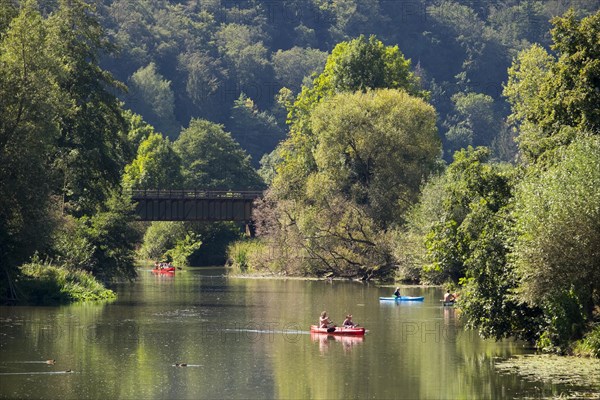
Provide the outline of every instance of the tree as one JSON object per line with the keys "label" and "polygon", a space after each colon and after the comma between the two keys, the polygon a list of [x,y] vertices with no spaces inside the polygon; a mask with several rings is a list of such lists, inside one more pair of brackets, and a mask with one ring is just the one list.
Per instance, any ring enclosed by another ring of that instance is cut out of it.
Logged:
{"label": "tree", "polygon": [[553,41],[552,49],[557,53],[556,58],[537,45],[521,52],[509,70],[509,78],[504,93],[512,107],[511,120],[518,124],[520,132],[518,139],[520,148],[527,160],[535,161],[546,153],[571,142],[580,131],[600,132],[600,111],[597,105],[600,103],[600,94],[597,89],[597,83],[600,78],[600,46],[597,39],[600,31],[600,12],[578,21],[573,10],[562,16],[552,20],[554,27],[551,32]]}
{"label": "tree", "polygon": [[110,281],[115,278],[124,278],[133,279],[136,275],[134,256],[135,243],[139,241],[138,232],[131,226],[134,219],[133,206],[129,198],[114,190],[104,205],[92,216],[85,216],[76,219],[68,217],[68,222],[64,224],[55,233],[53,239],[54,258],[60,263],[70,269],[79,269],[87,271],[106,282]]}
{"label": "tree", "polygon": [[[438,190],[427,188],[422,192],[441,195],[441,199],[433,203],[442,209],[430,211],[433,221],[427,224],[430,228],[426,233],[425,241],[428,263],[424,268],[424,278],[436,284],[447,282],[456,283],[467,274],[465,262],[471,257],[470,243],[477,241],[478,232],[483,229],[477,215],[489,214],[490,218],[506,205],[512,196],[510,175],[505,172],[501,166],[487,163],[490,153],[489,149],[481,147],[474,149],[470,147],[454,153],[454,161],[448,168],[442,178],[432,180],[427,186],[439,186]],[[422,199],[421,204],[427,204],[432,200]]]}
{"label": "tree", "polygon": [[413,95],[423,96],[427,94],[421,90],[418,79],[410,70],[410,60],[406,60],[397,46],[386,46],[374,36],[367,38],[362,35],[355,39],[337,44],[332,51],[325,64],[324,71],[314,79],[312,87],[304,87],[290,111],[292,118],[299,118],[324,98],[339,92],[350,91],[363,91],[380,88],[403,89]]}
{"label": "tree", "polygon": [[493,98],[487,95],[479,93],[465,93],[459,92],[451,97],[454,106],[455,112],[444,122],[449,127],[446,137],[450,144],[448,151],[451,155],[455,150],[469,146],[481,146],[490,145],[502,127],[502,122],[495,112],[495,107]]}
{"label": "tree", "polygon": [[239,190],[248,189],[258,189],[263,187],[262,181],[251,165],[250,158],[239,145],[232,138],[230,134],[224,131],[222,126],[203,120],[195,119],[190,122],[189,127],[183,130],[173,146],[175,151],[181,158],[184,178],[184,184],[187,188]]}
{"label": "tree", "polygon": [[171,82],[164,79],[158,72],[154,63],[151,63],[147,66],[139,69],[130,77],[130,96],[129,103],[133,106],[135,111],[144,115],[160,132],[173,137],[178,133],[180,128],[175,120],[174,111],[174,94],[171,88]]}
{"label": "tree", "polygon": [[175,262],[179,266],[185,266],[189,265],[189,257],[196,251],[201,248],[202,242],[201,238],[195,231],[192,224],[184,222],[153,222],[148,228],[144,235],[143,244],[139,251],[140,255],[145,259],[156,260],[167,260]]}
{"label": "tree", "polygon": [[308,185],[313,185],[313,179],[326,183],[326,187],[313,186],[322,193],[339,193],[354,203],[366,206],[370,215],[380,226],[385,227],[402,222],[402,216],[409,206],[415,202],[421,183],[435,168],[440,152],[440,143],[435,125],[436,117],[434,109],[422,100],[397,90],[383,89],[365,93],[339,94],[320,103],[311,114],[311,125],[319,135],[314,154],[317,171],[310,175]]}
{"label": "tree", "polygon": [[233,137],[249,154],[255,166],[257,166],[261,158],[266,154],[272,151],[284,137],[283,130],[278,126],[274,117],[265,111],[259,111],[253,100],[242,93],[239,98],[235,101],[233,107],[228,125]]}
{"label": "tree", "polygon": [[554,344],[562,344],[578,336],[584,328],[583,322],[591,317],[593,308],[600,303],[600,208],[600,138],[596,136],[580,136],[569,146],[558,151],[553,165],[542,171],[532,170],[517,189],[515,215],[517,236],[512,255],[520,277],[520,297],[534,306],[543,307],[548,316],[550,341]]}
{"label": "tree", "polygon": [[125,167],[125,172],[123,176],[123,187],[127,189],[180,189],[183,185],[183,179],[181,169],[181,161],[173,149],[168,138],[165,139],[161,134],[155,133],[151,133],[140,145],[137,152],[137,156],[132,163]]}
{"label": "tree", "polygon": [[146,122],[143,119],[141,115],[136,114],[129,110],[123,110],[123,117],[128,124],[127,136],[132,148],[134,149],[138,149],[142,141],[146,139],[151,135],[155,133],[154,128]]}
{"label": "tree", "polygon": [[57,73],[57,81],[64,107],[58,120],[59,135],[57,139],[56,164],[55,168],[59,173],[62,183],[62,191],[68,211],[77,216],[93,213],[109,196],[111,191],[119,184],[122,168],[130,159],[132,150],[129,146],[126,135],[127,127],[122,117],[120,105],[113,92],[124,87],[98,65],[100,56],[113,50],[91,6],[80,0],[61,0],[58,9],[48,17],[48,55],[59,63],[60,69]]}
{"label": "tree", "polygon": [[255,84],[268,74],[270,67],[268,60],[267,49],[263,42],[264,36],[259,28],[233,23],[223,25],[215,35],[219,50],[228,60],[228,62],[234,69],[238,83],[242,90],[249,90],[256,87]]}
{"label": "tree", "polygon": [[316,49],[307,48],[307,49],[295,46],[288,50],[279,50],[271,55],[275,76],[281,86],[290,89],[296,93],[300,90],[305,80],[310,78],[314,73],[322,72],[327,58],[327,53]]}
{"label": "tree", "polygon": [[[358,276],[364,279],[388,276],[392,270],[389,240],[386,230],[403,222],[403,212],[416,200],[421,181],[437,168],[440,151],[440,144],[435,125],[436,117],[434,109],[421,99],[398,90],[380,89],[365,92],[340,93],[324,99],[311,112],[310,123],[316,134],[313,143],[314,168],[308,172],[300,169],[303,161],[281,164],[297,179],[284,183],[292,187],[283,187],[279,165],[276,180],[265,204],[272,204],[257,214],[257,222],[263,235],[276,254],[281,254],[289,268],[313,274],[330,273],[343,276]],[[277,191],[294,194],[293,198],[282,198]],[[296,183],[306,176],[302,186]]]}
{"label": "tree", "polygon": [[311,112],[321,101],[338,93],[360,91],[381,88],[401,89],[418,96],[427,95],[419,86],[419,81],[410,70],[410,61],[406,60],[397,46],[386,46],[372,35],[369,39],[362,36],[351,41],[339,43],[328,58],[323,72],[313,80],[313,87],[304,87],[294,103],[289,107],[288,120],[290,127],[290,136],[281,146],[282,162],[278,168],[278,173],[274,181],[274,193],[282,197],[292,197],[301,194],[307,175],[316,169],[312,152],[316,145],[316,134],[311,127]]}
{"label": "tree", "polygon": [[[423,189],[419,203],[408,215],[408,229],[400,235],[400,244],[409,245],[408,249],[399,249],[394,253],[401,256],[401,274],[415,273],[411,258],[405,259],[404,252],[411,256],[416,253],[417,262],[422,262],[421,279],[427,282],[462,288],[460,300],[462,314],[467,325],[478,330],[482,336],[498,339],[514,336],[527,340],[535,340],[539,335],[541,311],[516,297],[515,292],[519,284],[519,274],[508,262],[510,247],[513,237],[512,201],[515,182],[519,177],[519,170],[508,165],[489,163],[490,149],[482,147],[476,148],[469,147],[455,153],[453,162],[443,174],[430,180]],[[419,256],[417,251],[425,247],[425,257]]]}
{"label": "tree", "polygon": [[48,34],[46,25],[34,1],[26,1],[17,9],[9,8],[6,2],[2,3],[3,16],[15,16],[0,32],[0,189],[4,195],[0,197],[0,254],[2,269],[0,277],[0,298],[16,297],[16,293],[13,284],[17,265],[30,257],[37,248],[43,248],[48,245],[49,232],[53,229],[51,195],[55,184],[51,161],[58,130],[55,120],[62,105],[57,83],[58,62],[48,54]]}

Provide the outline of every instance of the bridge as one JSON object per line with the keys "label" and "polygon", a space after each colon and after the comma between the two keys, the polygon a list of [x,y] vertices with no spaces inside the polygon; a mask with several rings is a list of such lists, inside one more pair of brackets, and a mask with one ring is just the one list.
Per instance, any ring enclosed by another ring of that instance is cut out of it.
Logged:
{"label": "bridge", "polygon": [[191,189],[193,190],[134,190],[130,192],[132,200],[136,203],[135,211],[141,221],[234,221],[249,223],[252,216],[252,208],[254,200],[263,196],[263,191],[223,191],[201,190]]}

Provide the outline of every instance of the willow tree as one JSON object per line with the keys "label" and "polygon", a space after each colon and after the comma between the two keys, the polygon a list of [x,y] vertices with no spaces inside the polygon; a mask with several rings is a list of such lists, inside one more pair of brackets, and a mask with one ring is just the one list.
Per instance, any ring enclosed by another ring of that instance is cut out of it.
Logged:
{"label": "willow tree", "polygon": [[[274,246],[283,237],[287,238],[293,250],[290,255],[304,264],[300,269],[311,274],[331,273],[344,276],[359,276],[366,279],[390,274],[392,261],[386,235],[388,229],[402,223],[405,210],[416,201],[420,184],[435,168],[441,149],[435,123],[437,114],[430,104],[401,90],[381,89],[364,92],[340,93],[321,101],[311,113],[310,123],[317,135],[313,152],[315,168],[308,172],[302,193],[294,199],[281,199],[276,201],[275,216],[271,215],[271,221],[258,220],[260,224],[271,226],[265,234]],[[307,171],[296,171],[301,174]]]}
{"label": "willow tree", "polygon": [[386,46],[374,36],[368,38],[361,36],[353,40],[339,43],[332,51],[326,62],[323,72],[314,79],[312,86],[303,88],[293,104],[289,105],[288,122],[290,126],[290,136],[280,147],[283,162],[279,165],[278,174],[274,182],[274,190],[279,196],[292,197],[299,193],[295,189],[303,188],[307,174],[317,168],[312,153],[318,133],[313,130],[310,116],[313,109],[321,102],[338,93],[349,93],[381,88],[400,89],[418,97],[425,97],[427,93],[420,89],[419,80],[410,69],[410,60],[407,60],[397,46]]}
{"label": "willow tree", "polygon": [[267,200],[258,213],[258,231],[271,241],[269,246],[280,249],[274,252],[289,260],[283,262],[300,273],[318,274],[328,272],[339,275],[370,277],[388,275],[392,261],[385,234],[386,230],[401,223],[403,213],[415,200],[419,185],[434,168],[442,150],[435,129],[436,113],[423,99],[427,94],[419,88],[419,80],[410,70],[410,63],[396,46],[387,46],[373,36],[360,38],[338,44],[328,58],[323,72],[315,78],[311,87],[304,87],[294,102],[288,105],[289,138],[278,147],[276,171]]}

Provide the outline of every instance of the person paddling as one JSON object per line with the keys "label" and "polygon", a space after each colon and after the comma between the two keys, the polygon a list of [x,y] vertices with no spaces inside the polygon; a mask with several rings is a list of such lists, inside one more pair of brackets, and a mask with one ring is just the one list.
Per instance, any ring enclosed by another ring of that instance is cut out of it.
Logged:
{"label": "person paddling", "polygon": [[355,324],[352,320],[352,315],[350,314],[349,313],[346,317],[346,318],[343,323],[343,326],[347,328],[351,328],[359,325],[357,324]]}
{"label": "person paddling", "polygon": [[323,311],[319,319],[319,327],[322,328],[329,328],[334,327],[334,325],[332,321],[328,318],[327,313],[326,311]]}
{"label": "person paddling", "polygon": [[401,288],[397,287],[394,293],[394,297],[398,298],[401,297],[400,290],[400,289]]}

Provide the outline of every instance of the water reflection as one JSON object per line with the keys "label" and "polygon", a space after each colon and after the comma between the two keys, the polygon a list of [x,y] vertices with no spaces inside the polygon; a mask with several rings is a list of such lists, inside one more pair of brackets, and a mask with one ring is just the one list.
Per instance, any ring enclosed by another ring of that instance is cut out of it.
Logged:
{"label": "water reflection", "polygon": [[[120,285],[118,300],[114,303],[57,307],[0,307],[0,398],[177,398],[399,398],[490,398],[538,395],[557,388],[525,382],[516,375],[498,374],[493,366],[496,361],[527,352],[520,343],[507,341],[498,343],[480,340],[474,333],[462,330],[456,309],[440,306],[441,290],[433,288],[413,288],[410,294],[426,296],[423,303],[382,304],[377,299],[389,290],[353,282],[328,284],[314,281],[243,279],[222,277],[219,270],[178,272],[172,277],[143,274],[137,283]],[[335,320],[349,313],[370,331],[366,337],[353,337],[309,334],[309,328],[325,308]],[[56,359],[54,366],[45,362]]]}
{"label": "water reflection", "polygon": [[329,347],[332,343],[341,344],[342,348],[346,353],[351,351],[354,347],[363,343],[366,337],[362,336],[340,336],[316,333],[311,333],[310,336],[313,343],[318,343],[320,352],[323,354],[328,351]]}

